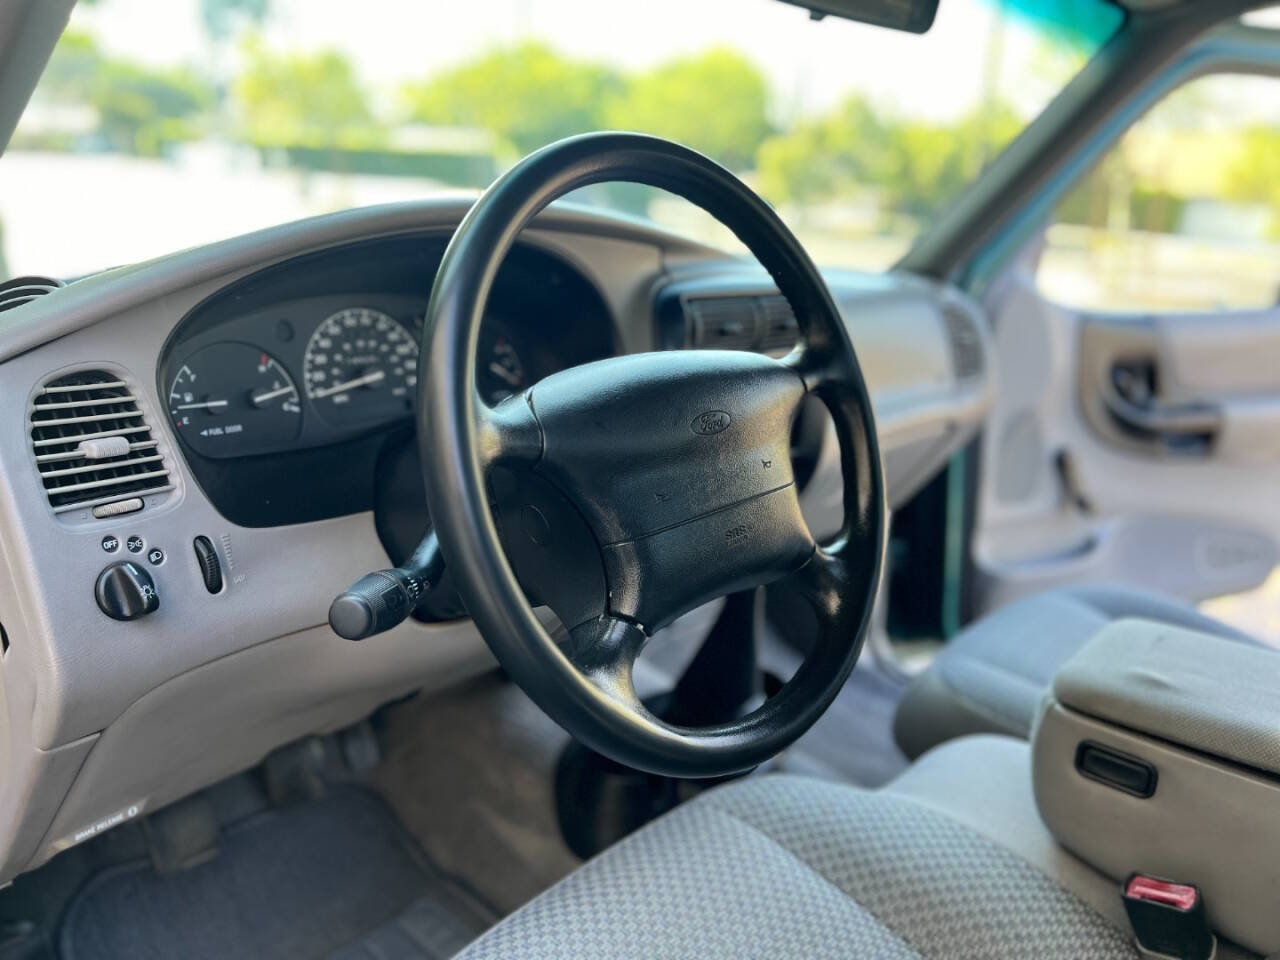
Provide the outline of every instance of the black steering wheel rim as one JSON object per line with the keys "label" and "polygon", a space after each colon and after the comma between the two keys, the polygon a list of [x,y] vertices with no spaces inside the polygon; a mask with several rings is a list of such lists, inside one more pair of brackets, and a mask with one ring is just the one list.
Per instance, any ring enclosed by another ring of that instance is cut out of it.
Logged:
{"label": "black steering wheel rim", "polygon": [[[420,362],[417,422],[427,499],[442,552],[468,609],[498,661],[543,710],[586,745],[622,763],[658,774],[687,777],[721,776],[751,768],[784,749],[816,721],[844,684],[861,650],[881,575],[887,525],[881,464],[868,392],[838,309],[818,271],[796,239],[768,205],[728,171],[694,151],[662,139],[631,133],[596,133],[563,140],[526,157],[486,191],[459,225],[438,271],[428,309]],[[580,187],[608,181],[628,181],[665,189],[701,207],[730,228],[766,268],[798,317],[801,345],[781,364],[797,376],[799,391],[818,394],[835,420],[844,477],[845,521],[836,541],[820,549],[809,540],[809,555],[790,572],[812,604],[822,626],[815,650],[781,691],[747,717],[714,726],[687,728],[669,725],[646,711],[630,687],[630,667],[646,637],[642,625],[620,616],[600,625],[578,657],[561,650],[535,615],[504,552],[488,503],[486,469],[512,449],[536,463],[546,442],[536,417],[520,397],[490,409],[477,394],[474,374],[479,333],[488,296],[499,267],[520,232],[551,202]]]}

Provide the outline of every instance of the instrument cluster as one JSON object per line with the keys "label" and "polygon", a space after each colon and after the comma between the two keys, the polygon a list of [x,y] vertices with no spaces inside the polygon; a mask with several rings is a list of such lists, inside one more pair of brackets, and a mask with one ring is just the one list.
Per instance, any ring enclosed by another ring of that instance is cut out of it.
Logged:
{"label": "instrument cluster", "polygon": [[172,361],[166,396],[170,418],[179,436],[199,455],[216,459],[259,454],[339,440],[357,430],[409,417],[414,407],[422,303],[414,297],[366,296],[355,305],[333,297],[299,299],[266,311],[249,313],[217,328],[209,337],[192,340]]}
{"label": "instrument cluster", "polygon": [[[251,314],[218,329],[218,341],[194,344],[180,355],[168,380],[167,401],[172,424],[187,444],[201,455],[215,459],[264,453],[340,439],[354,431],[408,417],[414,410],[423,304],[417,298],[369,296],[358,306],[340,305],[330,298],[300,300],[262,314]],[[487,319],[479,346],[476,377],[479,394],[488,403],[495,404],[529,386],[529,371],[539,369],[538,361],[502,319]],[[271,341],[263,343],[262,330],[272,330]]]}
{"label": "instrument cluster", "polygon": [[[173,427],[188,447],[205,458],[222,459],[285,451],[337,442],[370,429],[410,418],[417,393],[417,364],[425,304],[421,297],[390,294],[304,298],[242,314],[180,344],[164,368],[161,384]],[[531,342],[532,334],[494,315],[486,320],[479,342],[476,377],[479,395],[491,405],[522,391],[535,380],[567,365],[547,343]]]}
{"label": "instrument cluster", "polygon": [[[411,437],[424,314],[449,235],[439,232],[371,238],[274,263],[214,292],[177,323],[161,353],[155,379],[179,443],[196,479],[226,517],[249,527],[303,522],[372,508],[393,447]],[[518,242],[495,277],[479,339],[475,376],[479,396],[491,405],[522,391],[550,373],[616,353],[615,322],[598,291],[582,272],[556,254]]]}

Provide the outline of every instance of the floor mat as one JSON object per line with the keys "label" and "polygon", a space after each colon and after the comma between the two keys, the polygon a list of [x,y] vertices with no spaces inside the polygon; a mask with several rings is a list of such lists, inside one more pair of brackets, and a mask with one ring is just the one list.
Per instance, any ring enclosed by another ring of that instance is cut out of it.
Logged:
{"label": "floor mat", "polygon": [[[435,695],[397,706],[386,715],[384,760],[375,775],[378,786],[433,861],[468,884],[504,915],[514,910],[574,870],[581,862],[563,841],[558,824],[553,786],[556,764],[570,737],[514,684],[492,673]],[[689,614],[654,636],[634,676],[640,695],[664,691],[694,652],[719,612],[714,603]]]}
{"label": "floor mat", "polygon": [[[903,690],[903,683],[887,674],[868,651],[863,653],[849,679],[826,712],[781,758],[780,766],[784,771],[846,781],[868,789],[883,786],[906,769],[909,763],[898,747],[892,733],[893,718]],[[760,655],[762,666],[784,675],[795,669],[801,661],[800,654],[771,636],[764,641]]]}
{"label": "floor mat", "polygon": [[423,858],[383,800],[369,790],[346,786],[334,788],[326,798],[293,808],[256,815],[224,831],[217,858],[180,874],[156,875],[148,860],[113,868],[95,876],[77,896],[67,911],[59,939],[63,960],[157,960],[179,956],[196,960],[254,957],[264,960],[325,957],[360,945],[368,933],[407,916],[417,919],[405,928],[420,950],[399,955],[429,958],[450,956],[493,922],[486,909],[441,875]]}
{"label": "floor mat", "polygon": [[446,692],[397,706],[387,714],[383,761],[375,773],[376,782],[401,819],[433,861],[454,876],[460,877],[501,913],[509,913],[569,873],[580,863],[560,837],[552,788],[555,764],[569,737],[516,686],[494,674],[477,678]]}
{"label": "floor mat", "polygon": [[452,956],[473,939],[474,934],[469,934],[464,940],[459,940],[460,929],[448,912],[448,907],[437,899],[423,898],[416,901],[390,921],[371,931],[358,941],[334,953],[328,960],[436,960]]}

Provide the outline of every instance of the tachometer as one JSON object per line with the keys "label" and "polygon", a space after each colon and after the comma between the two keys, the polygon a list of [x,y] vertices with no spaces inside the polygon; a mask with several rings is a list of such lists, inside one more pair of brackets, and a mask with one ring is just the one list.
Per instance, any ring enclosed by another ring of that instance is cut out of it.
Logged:
{"label": "tachometer", "polygon": [[368,308],[347,308],[331,315],[320,324],[308,343],[304,358],[304,378],[307,395],[325,418],[336,423],[391,418],[411,411],[415,393],[418,346],[405,327],[384,312]]}
{"label": "tachometer", "polygon": [[301,407],[296,387],[285,369],[270,355],[249,343],[223,342],[210,345],[191,355],[175,374],[169,390],[169,411],[176,430],[196,452],[212,457],[238,456],[277,448],[296,438],[301,430]]}

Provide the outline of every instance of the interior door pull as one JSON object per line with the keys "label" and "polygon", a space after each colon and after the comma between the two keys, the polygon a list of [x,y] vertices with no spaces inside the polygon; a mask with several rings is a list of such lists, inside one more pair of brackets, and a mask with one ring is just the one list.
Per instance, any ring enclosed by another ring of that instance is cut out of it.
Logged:
{"label": "interior door pull", "polygon": [[1222,413],[1217,406],[1206,403],[1192,403],[1172,405],[1163,405],[1156,403],[1141,405],[1133,403],[1115,392],[1108,391],[1104,397],[1107,408],[1116,419],[1126,426],[1139,431],[1160,435],[1209,435],[1217,433],[1221,429],[1223,420]]}
{"label": "interior door pull", "polygon": [[1068,450],[1060,449],[1055,453],[1053,461],[1065,498],[1083,513],[1092,513],[1092,503],[1083,488],[1076,462]]}

